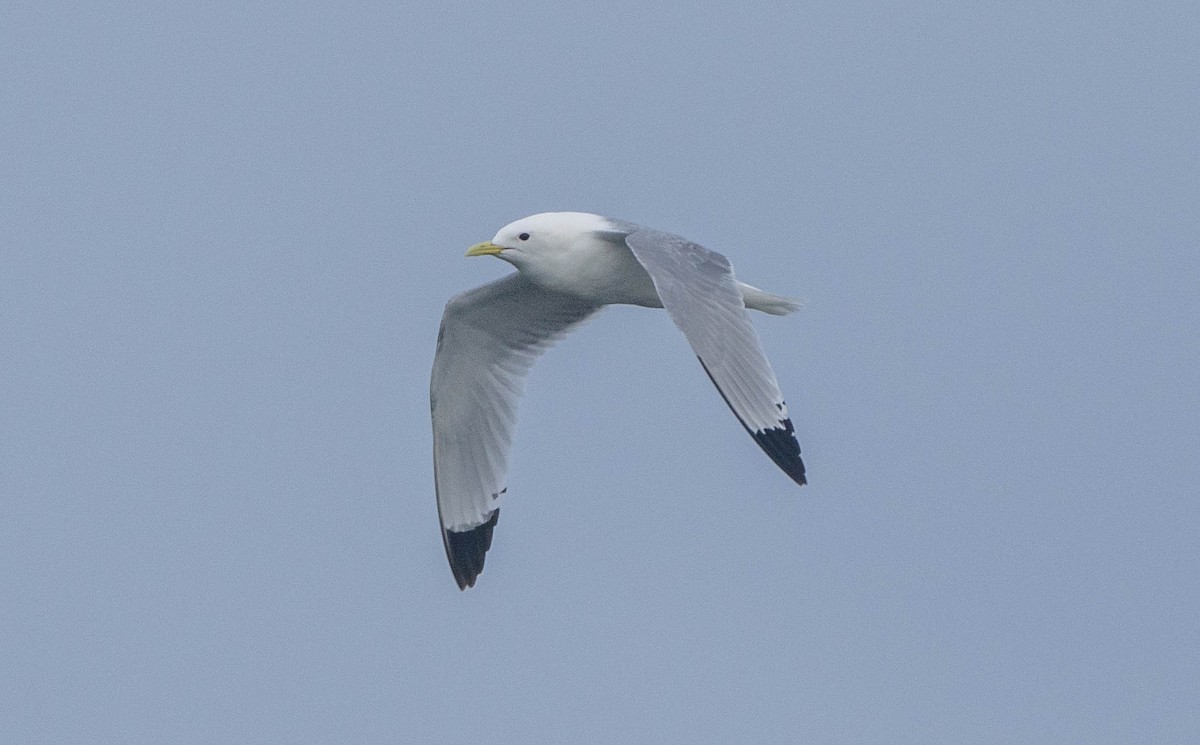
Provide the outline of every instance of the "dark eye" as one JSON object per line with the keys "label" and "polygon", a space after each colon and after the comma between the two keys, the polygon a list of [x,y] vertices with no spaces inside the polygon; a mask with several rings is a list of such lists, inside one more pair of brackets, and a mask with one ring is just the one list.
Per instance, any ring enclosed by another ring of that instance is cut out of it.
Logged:
{"label": "dark eye", "polygon": [[521,233],[518,237],[520,241],[525,241],[529,239],[531,234],[527,233]]}

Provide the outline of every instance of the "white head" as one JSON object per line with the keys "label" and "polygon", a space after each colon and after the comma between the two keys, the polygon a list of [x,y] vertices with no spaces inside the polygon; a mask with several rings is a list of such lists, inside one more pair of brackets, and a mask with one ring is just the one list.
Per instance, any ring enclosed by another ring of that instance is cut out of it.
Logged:
{"label": "white head", "polygon": [[520,268],[541,259],[568,253],[580,243],[581,239],[589,238],[598,231],[613,230],[613,225],[607,219],[595,214],[576,212],[547,212],[523,218],[501,228],[491,240],[472,246],[467,252],[466,256],[494,255]]}

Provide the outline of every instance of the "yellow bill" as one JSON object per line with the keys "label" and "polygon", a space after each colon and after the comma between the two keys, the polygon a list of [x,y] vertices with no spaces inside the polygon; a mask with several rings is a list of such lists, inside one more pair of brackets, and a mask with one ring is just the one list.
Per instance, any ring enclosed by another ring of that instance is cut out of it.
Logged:
{"label": "yellow bill", "polygon": [[466,255],[468,257],[487,255],[498,255],[503,250],[502,247],[497,246],[490,241],[485,241],[471,247],[467,250]]}

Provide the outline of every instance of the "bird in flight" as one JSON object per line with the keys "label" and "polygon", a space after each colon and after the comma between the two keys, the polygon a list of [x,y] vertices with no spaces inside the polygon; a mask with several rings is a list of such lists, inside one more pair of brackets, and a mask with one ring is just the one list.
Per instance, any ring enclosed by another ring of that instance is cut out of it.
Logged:
{"label": "bird in flight", "polygon": [[796,310],[798,303],[737,281],[726,257],[678,236],[590,213],[552,212],[525,217],[500,229],[493,239],[470,247],[466,256],[495,256],[515,266],[518,271],[453,297],[446,306],[439,331],[430,385],[435,485],[444,547],[458,588],[472,587],[483,568],[499,513],[499,499],[506,491],[507,459],[525,377],[538,355],[606,305],[625,304],[664,309],[682,332],[717,389],[746,430],[774,462],[798,485],[807,483],[801,453],[778,383],[750,322],[747,308],[781,316]]}

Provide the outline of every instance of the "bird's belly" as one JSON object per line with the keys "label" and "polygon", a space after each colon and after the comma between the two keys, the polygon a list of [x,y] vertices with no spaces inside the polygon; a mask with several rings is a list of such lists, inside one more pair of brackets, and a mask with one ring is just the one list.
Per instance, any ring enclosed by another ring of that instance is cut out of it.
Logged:
{"label": "bird's belly", "polygon": [[609,245],[603,251],[591,251],[573,256],[570,264],[563,264],[532,279],[546,288],[577,295],[597,304],[628,304],[650,307],[661,308],[662,304],[650,276],[636,259],[628,248]]}
{"label": "bird's belly", "polygon": [[629,304],[647,307],[662,307],[657,291],[648,273],[633,257],[631,252],[626,249],[621,252],[628,255],[617,260],[599,263],[589,285],[591,289],[591,296],[596,302],[608,304]]}

